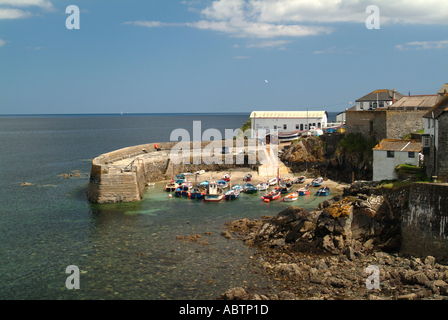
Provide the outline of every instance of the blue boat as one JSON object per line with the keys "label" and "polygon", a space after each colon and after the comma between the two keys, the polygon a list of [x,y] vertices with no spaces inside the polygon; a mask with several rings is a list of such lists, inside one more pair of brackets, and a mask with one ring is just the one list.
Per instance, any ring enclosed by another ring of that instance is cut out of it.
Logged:
{"label": "blue boat", "polygon": [[223,189],[227,188],[228,186],[227,182],[224,180],[219,180],[217,183],[220,188]]}
{"label": "blue boat", "polygon": [[239,197],[240,191],[238,190],[232,189],[225,193],[225,195],[224,195],[226,200],[233,200]]}
{"label": "blue boat", "polygon": [[319,189],[316,194],[318,196],[328,196],[330,193],[330,188],[325,186],[325,187]]}
{"label": "blue boat", "polygon": [[258,188],[255,186],[249,183],[246,183],[244,186],[244,192],[249,194],[253,194],[258,192]]}
{"label": "blue boat", "polygon": [[178,197],[183,197],[188,196],[189,192],[189,187],[185,185],[180,185],[175,191],[175,196]]}
{"label": "blue boat", "polygon": [[244,187],[240,184],[238,184],[234,186],[230,189],[235,190],[237,190],[241,192],[242,190],[243,192]]}
{"label": "blue boat", "polygon": [[209,186],[209,181],[204,181],[200,183],[200,186],[207,187]]}
{"label": "blue boat", "polygon": [[193,199],[200,199],[205,195],[206,191],[205,189],[200,187],[201,186],[196,186],[190,193],[190,198]]}
{"label": "blue boat", "polygon": [[317,177],[319,178],[314,179],[311,183],[313,187],[317,187],[322,185],[324,181],[325,180],[321,177]]}

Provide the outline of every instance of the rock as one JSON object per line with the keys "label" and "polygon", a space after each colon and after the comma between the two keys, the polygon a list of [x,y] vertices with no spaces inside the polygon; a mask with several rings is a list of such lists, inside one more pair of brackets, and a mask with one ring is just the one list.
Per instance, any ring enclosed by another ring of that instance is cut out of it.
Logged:
{"label": "rock", "polygon": [[238,288],[234,288],[230,289],[223,294],[223,295],[218,298],[220,300],[247,300],[249,297],[249,295],[244,288],[240,287],[236,287]]}
{"label": "rock", "polygon": [[283,291],[279,293],[278,296],[280,300],[295,300],[296,296],[292,293],[287,291]]}
{"label": "rock", "polygon": [[409,294],[397,296],[397,300],[415,300],[417,298],[417,294],[413,293],[411,293]]}
{"label": "rock", "polygon": [[222,231],[221,234],[221,236],[225,237],[227,239],[232,239],[232,238],[231,234],[227,231]]}
{"label": "rock", "polygon": [[348,247],[345,254],[346,254],[347,258],[351,261],[355,260],[356,258],[353,248],[349,247]]}
{"label": "rock", "polygon": [[434,267],[435,262],[435,258],[432,256],[427,256],[424,262],[424,264],[429,266]]}
{"label": "rock", "polygon": [[327,280],[331,286],[339,288],[346,288],[351,286],[352,284],[352,282],[348,280],[344,279],[334,278],[336,277],[332,277]]}
{"label": "rock", "polygon": [[298,277],[302,276],[300,269],[297,264],[286,264],[282,263],[274,267],[274,271],[283,274],[290,276],[294,276]]}

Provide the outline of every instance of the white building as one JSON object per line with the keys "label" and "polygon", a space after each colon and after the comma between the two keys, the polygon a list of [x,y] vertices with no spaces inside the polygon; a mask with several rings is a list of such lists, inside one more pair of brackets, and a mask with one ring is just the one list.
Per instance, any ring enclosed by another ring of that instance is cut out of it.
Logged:
{"label": "white building", "polygon": [[261,129],[265,129],[267,134],[274,132],[283,133],[287,133],[297,131],[303,131],[308,130],[313,127],[316,128],[323,128],[327,126],[328,115],[326,111],[255,111],[250,114],[252,134],[252,138],[257,138],[256,135],[257,130]]}
{"label": "white building", "polygon": [[421,147],[421,141],[417,140],[386,139],[383,139],[373,150],[373,181],[392,180],[397,179],[395,168],[399,165],[404,164],[408,164],[416,166],[419,166],[419,162]]}

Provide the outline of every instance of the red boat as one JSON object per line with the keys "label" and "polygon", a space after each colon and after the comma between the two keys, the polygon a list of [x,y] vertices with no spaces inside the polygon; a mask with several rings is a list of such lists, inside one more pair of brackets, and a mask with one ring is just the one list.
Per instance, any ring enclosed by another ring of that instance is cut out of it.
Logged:
{"label": "red boat", "polygon": [[262,200],[267,202],[278,199],[281,197],[281,188],[276,187],[273,191],[270,192],[265,194],[265,195],[261,197]]}
{"label": "red boat", "polygon": [[222,177],[222,181],[223,180],[227,182],[228,182],[232,179],[231,178],[230,174],[226,174]]}

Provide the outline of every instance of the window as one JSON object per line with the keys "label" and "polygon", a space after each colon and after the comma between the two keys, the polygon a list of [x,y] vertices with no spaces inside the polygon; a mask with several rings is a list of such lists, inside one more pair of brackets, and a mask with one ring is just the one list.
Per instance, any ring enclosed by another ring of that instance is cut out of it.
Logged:
{"label": "window", "polygon": [[307,125],[305,125],[305,130],[307,130]]}
{"label": "window", "polygon": [[318,128],[321,128],[321,123],[319,121],[318,126]]}
{"label": "window", "polygon": [[300,124],[300,130],[304,130],[304,128],[303,124]]}
{"label": "window", "polygon": [[408,152],[408,158],[415,158],[415,152]]}
{"label": "window", "polygon": [[299,126],[300,128],[299,124],[296,124],[296,130],[299,130]]}
{"label": "window", "polygon": [[382,102],[379,102],[379,106],[380,108],[384,107],[384,101],[380,101]]}
{"label": "window", "polygon": [[422,147],[430,147],[431,142],[430,137],[431,136],[422,136]]}
{"label": "window", "polygon": [[274,130],[276,130],[277,129],[277,125],[274,125]]}
{"label": "window", "polygon": [[285,130],[287,129],[287,125],[285,123],[283,126],[284,131]]}
{"label": "window", "polygon": [[430,119],[426,119],[427,123],[427,127],[430,128]]}
{"label": "window", "polygon": [[387,158],[394,158],[394,151],[387,151]]}

